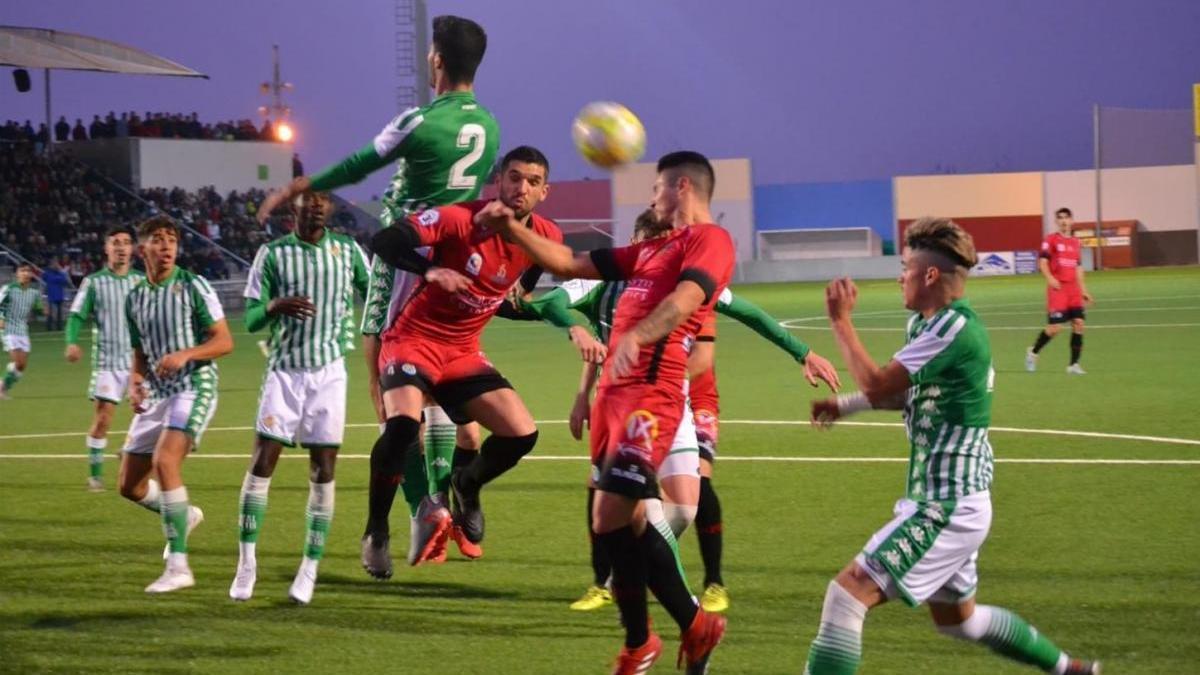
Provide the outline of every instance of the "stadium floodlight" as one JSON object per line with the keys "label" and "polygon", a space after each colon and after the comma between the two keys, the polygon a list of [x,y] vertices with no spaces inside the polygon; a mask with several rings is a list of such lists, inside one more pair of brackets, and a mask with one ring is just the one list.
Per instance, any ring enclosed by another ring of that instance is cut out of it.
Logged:
{"label": "stadium floodlight", "polygon": [[277,139],[282,142],[289,142],[293,140],[294,136],[294,131],[290,125],[284,121],[276,125],[275,131]]}

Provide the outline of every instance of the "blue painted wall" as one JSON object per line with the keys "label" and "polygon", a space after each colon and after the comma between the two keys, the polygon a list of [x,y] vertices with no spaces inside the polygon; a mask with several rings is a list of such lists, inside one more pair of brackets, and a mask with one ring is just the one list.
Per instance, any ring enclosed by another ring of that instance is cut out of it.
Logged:
{"label": "blue painted wall", "polygon": [[835,183],[803,183],[754,186],[755,227],[759,230],[805,229],[851,227],[872,227],[884,241],[894,238],[892,180],[873,180]]}

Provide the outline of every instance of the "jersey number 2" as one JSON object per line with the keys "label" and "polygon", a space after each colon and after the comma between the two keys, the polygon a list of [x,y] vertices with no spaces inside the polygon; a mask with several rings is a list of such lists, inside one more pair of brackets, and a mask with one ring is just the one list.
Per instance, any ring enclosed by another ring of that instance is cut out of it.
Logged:
{"label": "jersey number 2", "polygon": [[477,184],[477,176],[466,175],[466,171],[482,157],[485,147],[486,131],[480,124],[465,124],[460,130],[457,139],[457,148],[470,148],[469,153],[453,164],[450,171],[447,189],[474,189]]}

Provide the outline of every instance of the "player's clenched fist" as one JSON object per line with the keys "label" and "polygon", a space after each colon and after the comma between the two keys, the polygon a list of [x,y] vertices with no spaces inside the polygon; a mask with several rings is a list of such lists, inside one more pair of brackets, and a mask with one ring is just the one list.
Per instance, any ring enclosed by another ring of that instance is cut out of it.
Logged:
{"label": "player's clenched fist", "polygon": [[857,287],[849,277],[843,277],[830,282],[826,289],[826,303],[828,316],[832,320],[838,320],[848,318],[855,307],[857,299]]}

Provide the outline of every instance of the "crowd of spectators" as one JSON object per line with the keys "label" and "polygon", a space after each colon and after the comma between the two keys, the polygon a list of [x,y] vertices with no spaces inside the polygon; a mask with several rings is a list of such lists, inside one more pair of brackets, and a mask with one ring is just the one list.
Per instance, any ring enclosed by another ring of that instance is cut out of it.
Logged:
{"label": "crowd of spectators", "polygon": [[146,111],[143,116],[133,111],[118,113],[111,111],[103,117],[95,115],[86,127],[82,118],[76,118],[73,125],[65,116],[60,116],[51,131],[43,121],[35,128],[30,120],[25,120],[23,124],[16,120],[8,120],[0,129],[0,141],[21,141],[43,145],[49,142],[52,132],[55,142],[124,137],[231,140],[277,141],[274,125],[269,118],[259,127],[250,119],[233,120],[211,123],[202,123],[195,112],[187,114]]}
{"label": "crowd of spectators", "polygon": [[[228,250],[247,261],[252,260],[259,245],[292,229],[289,215],[274,215],[264,228],[254,217],[266,193],[261,190],[233,191],[223,195],[210,186],[193,192],[177,188],[142,189],[136,197],[71,157],[68,146],[41,154],[32,143],[0,142],[0,243],[44,269],[61,268],[76,286],[84,276],[103,266],[103,233],[114,224],[132,225],[156,213],[166,213],[179,221],[183,229],[178,264],[211,279],[227,279],[238,272],[241,265],[220,249]],[[339,209],[331,225],[365,240],[370,232],[360,229],[352,215]]]}

